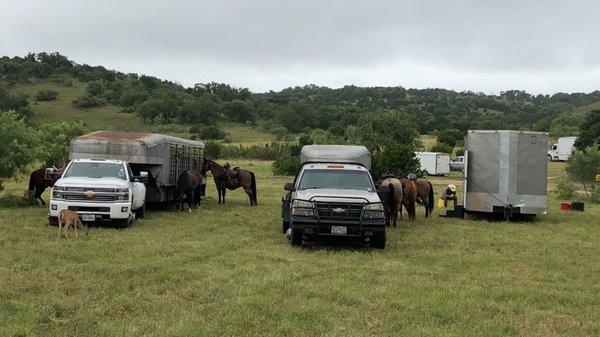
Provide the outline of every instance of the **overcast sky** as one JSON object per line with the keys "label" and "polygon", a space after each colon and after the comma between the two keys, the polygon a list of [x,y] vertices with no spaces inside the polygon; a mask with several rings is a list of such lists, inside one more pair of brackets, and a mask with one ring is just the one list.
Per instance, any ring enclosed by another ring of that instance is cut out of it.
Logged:
{"label": "overcast sky", "polygon": [[253,92],[278,91],[286,87],[313,84],[335,88],[350,84],[358,86],[401,86],[407,88],[444,88],[459,91],[467,90],[492,94],[511,89],[525,90],[530,93],[589,92],[600,89],[600,0],[585,1],[441,0],[435,1],[277,0],[189,0],[101,0],[0,0],[0,56],[24,56],[30,52],[58,52],[78,64],[99,65],[125,73],[138,73],[176,82],[188,87],[197,83],[218,82],[248,88]]}

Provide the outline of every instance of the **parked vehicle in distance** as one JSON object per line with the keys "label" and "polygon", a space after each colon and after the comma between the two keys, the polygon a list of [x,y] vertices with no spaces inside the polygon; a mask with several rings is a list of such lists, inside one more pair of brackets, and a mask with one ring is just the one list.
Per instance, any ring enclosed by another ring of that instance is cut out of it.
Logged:
{"label": "parked vehicle in distance", "polygon": [[553,144],[550,150],[548,150],[548,160],[553,161],[567,161],[569,158],[574,148],[574,144],[577,138],[578,137],[572,136],[567,137],[559,137],[557,143]]}
{"label": "parked vehicle in distance", "polygon": [[66,209],[77,212],[83,222],[92,222],[96,223],[111,222],[120,227],[126,227],[136,219],[144,217],[145,213],[146,188],[143,182],[147,182],[148,173],[144,171],[138,176],[133,175],[131,167],[128,162],[121,160],[95,159],[74,159],[67,165],[61,178],[57,180],[52,189],[49,205],[49,225],[57,225],[59,211]]}
{"label": "parked vehicle in distance", "polygon": [[415,154],[417,158],[420,162],[421,170],[425,175],[444,175],[450,173],[450,156],[448,153],[436,152],[416,152]]}
{"label": "parked vehicle in distance", "polygon": [[450,164],[450,169],[453,171],[460,171],[464,170],[464,156],[457,156],[456,159],[450,161],[449,166]]}
{"label": "parked vehicle in distance", "polygon": [[384,206],[377,192],[383,193],[384,188],[377,190],[370,173],[371,157],[365,146],[331,145],[307,145],[301,149],[301,166],[293,182],[285,184],[284,189],[288,192],[282,200],[282,215],[283,231],[293,246],[301,246],[305,241],[328,237],[341,237],[355,239],[367,242],[375,248],[384,249],[386,242],[386,231]]}

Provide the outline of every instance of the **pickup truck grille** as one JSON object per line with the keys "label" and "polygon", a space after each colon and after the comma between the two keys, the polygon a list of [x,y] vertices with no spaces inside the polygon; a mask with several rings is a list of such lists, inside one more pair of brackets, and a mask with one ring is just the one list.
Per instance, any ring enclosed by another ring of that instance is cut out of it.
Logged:
{"label": "pickup truck grille", "polygon": [[360,220],[362,214],[363,208],[363,204],[341,203],[335,203],[317,202],[316,205],[319,218],[323,219],[327,219]]}
{"label": "pickup truck grille", "polygon": [[67,187],[63,194],[63,199],[70,201],[95,202],[113,202],[117,200],[117,196],[123,194],[122,192],[118,193],[115,188],[104,188],[82,187]]}

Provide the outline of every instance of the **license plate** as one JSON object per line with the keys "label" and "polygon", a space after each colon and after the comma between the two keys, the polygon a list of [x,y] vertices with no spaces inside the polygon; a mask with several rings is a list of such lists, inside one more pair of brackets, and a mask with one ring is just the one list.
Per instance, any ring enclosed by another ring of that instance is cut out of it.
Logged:
{"label": "license plate", "polygon": [[331,229],[331,234],[339,235],[343,235],[347,234],[347,227],[343,226],[332,226]]}
{"label": "license plate", "polygon": [[82,221],[95,221],[95,215],[93,214],[83,214],[82,217]]}

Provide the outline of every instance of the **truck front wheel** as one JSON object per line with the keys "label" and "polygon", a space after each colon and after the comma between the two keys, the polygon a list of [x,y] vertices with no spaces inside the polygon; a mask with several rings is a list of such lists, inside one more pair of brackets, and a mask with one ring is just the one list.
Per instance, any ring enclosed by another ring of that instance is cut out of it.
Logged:
{"label": "truck front wheel", "polygon": [[135,210],[136,218],[137,219],[143,219],[145,216],[145,211],[146,207],[145,203],[137,210]]}
{"label": "truck front wheel", "polygon": [[130,223],[129,224],[129,219],[115,219],[117,220],[113,220],[114,225],[119,228],[125,228],[129,227]]}
{"label": "truck front wheel", "polygon": [[287,231],[289,227],[289,222],[283,221],[282,222],[282,233],[285,234],[286,234]]}
{"label": "truck front wheel", "polygon": [[302,230],[296,229],[292,229],[290,241],[290,244],[293,246],[302,246]]}
{"label": "truck front wheel", "polygon": [[379,249],[385,249],[386,243],[386,235],[384,234],[380,234],[382,235],[379,235],[372,237],[371,242],[371,247]]}
{"label": "truck front wheel", "polygon": [[58,226],[58,217],[49,217],[49,226]]}

